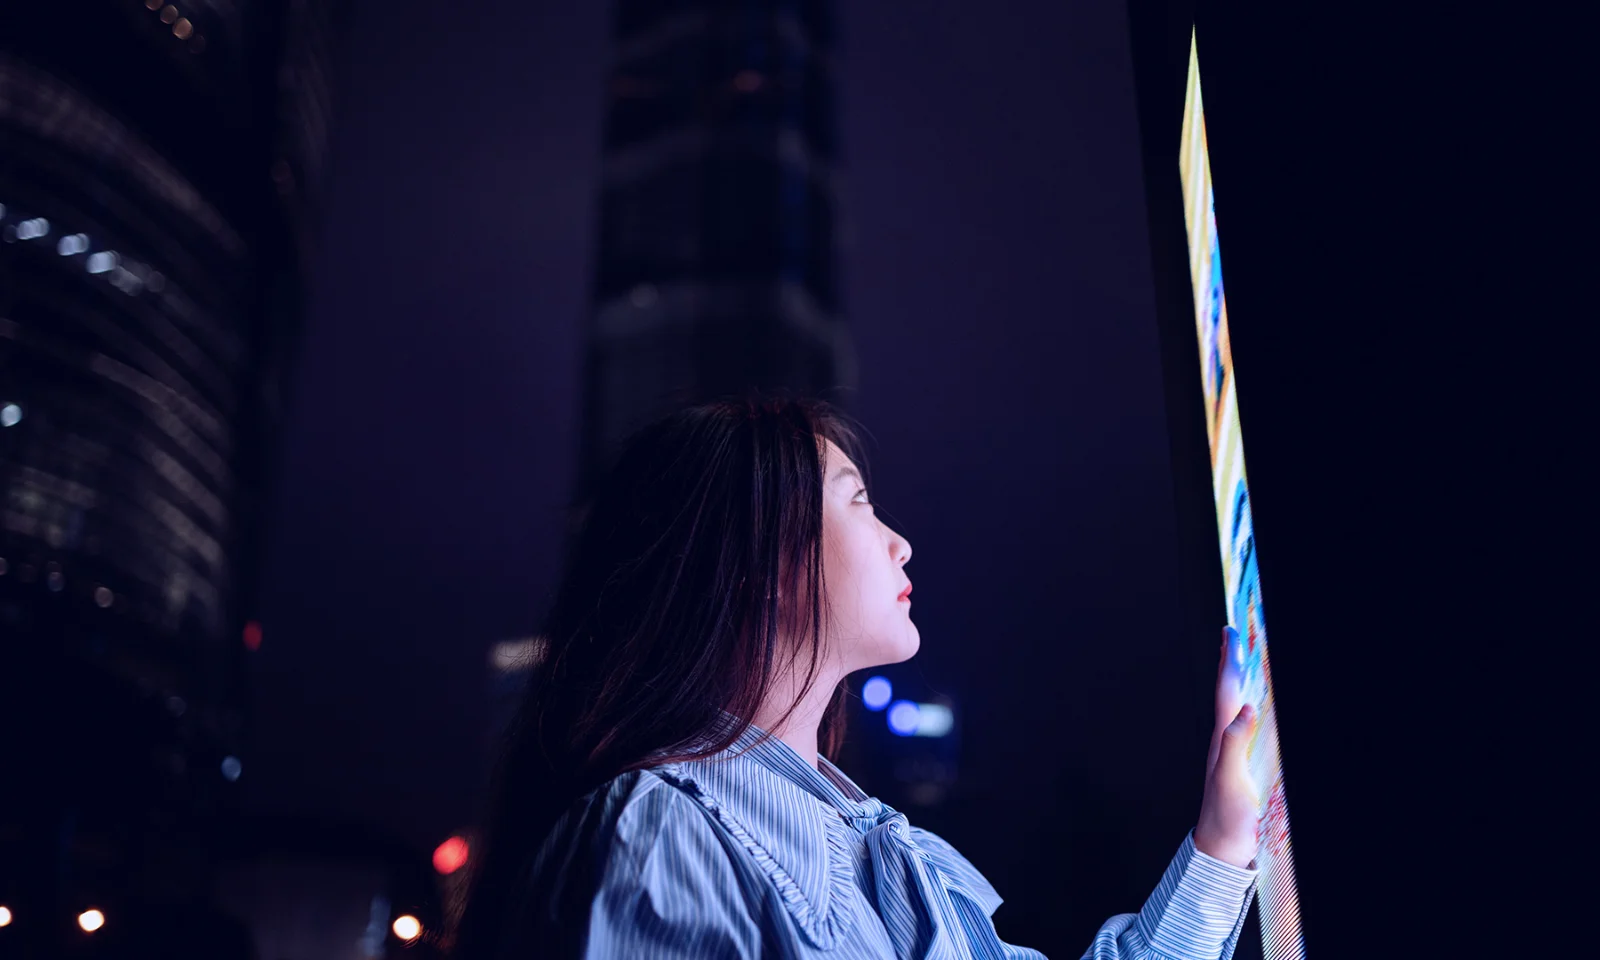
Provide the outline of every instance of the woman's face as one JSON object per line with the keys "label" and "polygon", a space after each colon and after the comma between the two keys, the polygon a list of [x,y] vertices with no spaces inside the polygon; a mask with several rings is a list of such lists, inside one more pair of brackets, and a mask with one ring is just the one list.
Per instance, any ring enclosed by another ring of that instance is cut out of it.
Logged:
{"label": "woman's face", "polygon": [[921,637],[910,617],[910,599],[901,597],[911,584],[903,569],[913,554],[910,543],[879,520],[857,468],[830,439],[824,451],[823,569],[826,589],[825,604],[827,650],[836,655],[844,673],[907,660],[917,652]]}

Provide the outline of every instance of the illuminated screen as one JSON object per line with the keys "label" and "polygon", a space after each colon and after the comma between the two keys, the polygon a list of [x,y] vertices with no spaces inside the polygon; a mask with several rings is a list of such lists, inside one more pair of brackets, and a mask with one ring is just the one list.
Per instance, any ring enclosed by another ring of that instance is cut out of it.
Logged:
{"label": "illuminated screen", "polygon": [[1256,706],[1259,718],[1249,746],[1249,765],[1262,801],[1258,889],[1264,956],[1270,960],[1302,960],[1305,956],[1293,863],[1264,615],[1258,577],[1244,455],[1238,412],[1206,139],[1196,45],[1192,33],[1180,160],[1214,494],[1229,621],[1242,638],[1235,656],[1244,681],[1244,698]]}

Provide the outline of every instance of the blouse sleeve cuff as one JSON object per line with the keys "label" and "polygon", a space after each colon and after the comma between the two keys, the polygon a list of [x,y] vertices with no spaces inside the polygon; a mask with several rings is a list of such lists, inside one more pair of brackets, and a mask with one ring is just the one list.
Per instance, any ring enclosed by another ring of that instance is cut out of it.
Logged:
{"label": "blouse sleeve cuff", "polygon": [[1201,853],[1195,848],[1192,833],[1187,836],[1159,884],[1138,915],[1137,923],[1145,940],[1158,955],[1179,960],[1216,960],[1236,938],[1259,871],[1237,867]]}

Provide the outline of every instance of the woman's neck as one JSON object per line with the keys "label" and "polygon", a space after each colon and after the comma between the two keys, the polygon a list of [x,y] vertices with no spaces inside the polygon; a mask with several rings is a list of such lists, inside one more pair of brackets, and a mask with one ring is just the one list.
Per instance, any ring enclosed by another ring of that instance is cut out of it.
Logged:
{"label": "woman's neck", "polygon": [[826,669],[819,669],[813,685],[785,720],[784,715],[795,701],[804,680],[804,671],[797,678],[791,674],[774,684],[761,708],[757,710],[752,722],[788,745],[804,760],[814,767],[818,766],[818,743],[820,726],[841,677]]}

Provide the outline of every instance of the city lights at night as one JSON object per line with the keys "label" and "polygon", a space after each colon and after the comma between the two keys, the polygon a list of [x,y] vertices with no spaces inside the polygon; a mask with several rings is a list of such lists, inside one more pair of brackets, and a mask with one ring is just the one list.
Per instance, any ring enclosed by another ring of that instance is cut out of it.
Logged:
{"label": "city lights at night", "polygon": [[396,937],[403,941],[408,942],[415,940],[421,935],[423,930],[422,925],[416,917],[408,914],[399,916],[393,921],[392,929]]}
{"label": "city lights at night", "polygon": [[435,849],[432,859],[435,869],[441,874],[451,874],[463,867],[468,862],[469,848],[467,840],[458,836],[453,836],[442,843]]}
{"label": "city lights at night", "polygon": [[876,711],[884,709],[891,701],[893,693],[893,689],[889,680],[880,676],[874,676],[863,683],[861,695],[863,704],[870,710]]}
{"label": "city lights at night", "polygon": [[[476,0],[24,0],[0,6],[0,959],[455,960],[531,956],[1051,957],[1324,960],[1402,952],[1385,924],[1411,928],[1427,957],[1515,956],[1548,903],[1505,905],[1522,873],[1485,864],[1482,826],[1544,809],[1483,798],[1541,744],[1582,761],[1559,721],[1488,750],[1516,675],[1541,709],[1586,701],[1540,684],[1583,681],[1584,630],[1542,622],[1562,602],[1585,604],[1583,513],[1589,302],[1586,128],[1584,30],[1493,18],[1246,1],[891,5],[818,0]],[[1485,917],[1522,925],[1513,946],[1491,948]],[[1404,895],[1371,904],[1389,865]]]}

